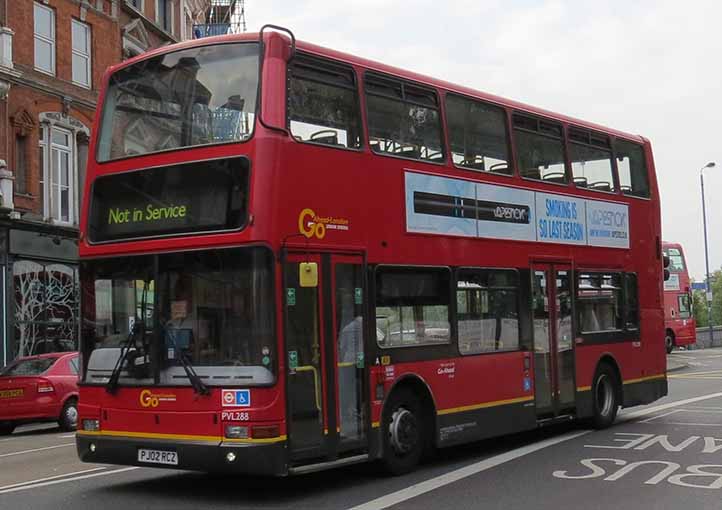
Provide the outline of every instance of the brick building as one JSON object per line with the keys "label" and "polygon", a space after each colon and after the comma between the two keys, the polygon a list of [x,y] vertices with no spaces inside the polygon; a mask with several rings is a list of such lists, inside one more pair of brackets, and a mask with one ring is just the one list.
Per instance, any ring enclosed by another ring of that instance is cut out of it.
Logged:
{"label": "brick building", "polygon": [[91,126],[97,105],[98,89],[104,70],[110,65],[153,48],[192,36],[192,27],[208,0],[0,0],[0,172],[0,367],[19,355],[74,348],[77,344],[78,283],[77,276],[77,229]]}

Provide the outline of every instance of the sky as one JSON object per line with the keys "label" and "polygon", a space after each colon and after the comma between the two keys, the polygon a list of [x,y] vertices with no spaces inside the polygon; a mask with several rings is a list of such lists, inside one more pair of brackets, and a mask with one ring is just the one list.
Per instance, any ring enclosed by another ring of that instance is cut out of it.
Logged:
{"label": "sky", "polygon": [[246,0],[247,31],[256,31],[266,22],[290,28],[298,39],[339,50],[635,134],[651,139],[662,203],[663,239],[683,244],[691,275],[698,281],[704,280],[705,268],[699,169],[712,160],[719,166],[705,170],[705,192],[707,199],[707,224],[711,272],[722,267],[722,62],[722,38],[719,31],[722,2],[697,0],[675,1],[448,0],[395,1],[391,0]]}

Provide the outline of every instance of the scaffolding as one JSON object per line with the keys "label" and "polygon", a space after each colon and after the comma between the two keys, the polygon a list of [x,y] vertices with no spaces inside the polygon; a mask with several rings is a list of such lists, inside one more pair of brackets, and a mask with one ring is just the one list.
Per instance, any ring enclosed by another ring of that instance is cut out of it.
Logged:
{"label": "scaffolding", "polygon": [[245,7],[245,0],[210,0],[210,1],[205,13],[205,23],[193,25],[193,39],[205,37],[220,35],[246,32]]}

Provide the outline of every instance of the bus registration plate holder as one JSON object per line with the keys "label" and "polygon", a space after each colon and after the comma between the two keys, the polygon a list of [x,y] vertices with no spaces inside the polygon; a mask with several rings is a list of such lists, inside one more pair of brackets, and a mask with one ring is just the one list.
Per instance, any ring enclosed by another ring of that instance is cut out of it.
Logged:
{"label": "bus registration plate holder", "polygon": [[178,457],[177,452],[164,450],[142,449],[138,449],[138,456],[137,458],[138,462],[146,463],[170,465],[178,465]]}

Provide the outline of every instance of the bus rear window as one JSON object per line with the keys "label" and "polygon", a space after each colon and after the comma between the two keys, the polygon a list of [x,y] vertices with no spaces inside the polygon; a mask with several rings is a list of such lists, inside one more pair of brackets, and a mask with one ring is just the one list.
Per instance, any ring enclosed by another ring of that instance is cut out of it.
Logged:
{"label": "bus rear window", "polygon": [[259,52],[257,43],[238,43],[203,46],[169,53],[146,59],[122,69],[110,77],[104,104],[96,159],[101,162],[145,154],[194,146],[247,140],[251,136],[255,116],[258,85],[258,66]]}

